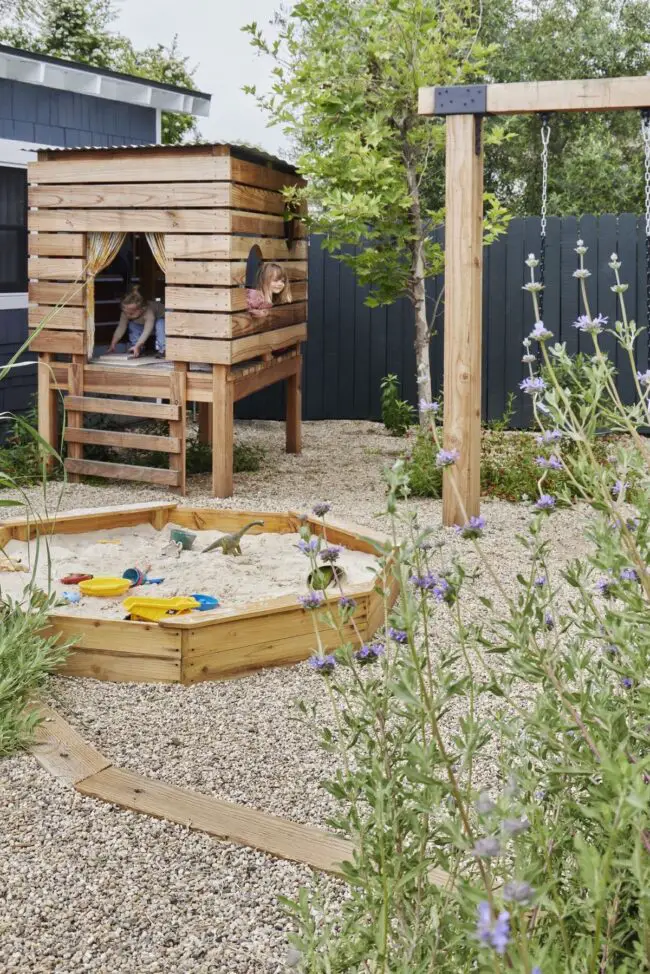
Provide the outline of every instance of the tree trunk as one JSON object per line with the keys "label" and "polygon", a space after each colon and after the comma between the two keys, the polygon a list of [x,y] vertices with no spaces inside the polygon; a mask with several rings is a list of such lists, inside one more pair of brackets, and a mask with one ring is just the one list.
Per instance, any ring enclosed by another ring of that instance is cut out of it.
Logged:
{"label": "tree trunk", "polygon": [[[417,171],[408,147],[405,152],[407,182],[411,201],[411,216],[414,239],[412,246],[412,257],[410,291],[410,296],[414,311],[415,331],[414,347],[415,351],[418,401],[432,402],[432,386],[429,351],[430,337],[426,306],[424,245],[425,232],[422,219],[420,195]],[[424,425],[427,420],[426,414],[419,410],[420,423]]]}

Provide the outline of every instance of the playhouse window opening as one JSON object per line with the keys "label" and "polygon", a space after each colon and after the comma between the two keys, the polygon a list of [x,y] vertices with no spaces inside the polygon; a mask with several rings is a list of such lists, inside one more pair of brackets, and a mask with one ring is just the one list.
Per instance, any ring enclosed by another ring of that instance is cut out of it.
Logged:
{"label": "playhouse window opening", "polygon": [[[136,285],[146,301],[153,301],[165,306],[165,275],[158,265],[144,233],[129,233],[114,261],[95,278],[95,345],[99,355],[107,349],[120,318],[122,299]],[[155,339],[153,333],[148,340],[143,354],[153,354],[155,350]],[[127,335],[118,347],[119,352],[127,352]]]}

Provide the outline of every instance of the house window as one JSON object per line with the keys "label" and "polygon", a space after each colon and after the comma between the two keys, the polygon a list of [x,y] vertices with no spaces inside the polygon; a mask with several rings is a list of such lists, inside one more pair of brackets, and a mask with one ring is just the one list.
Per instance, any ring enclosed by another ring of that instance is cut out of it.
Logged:
{"label": "house window", "polygon": [[25,293],[28,288],[27,262],[27,177],[25,168],[0,167],[0,293]]}

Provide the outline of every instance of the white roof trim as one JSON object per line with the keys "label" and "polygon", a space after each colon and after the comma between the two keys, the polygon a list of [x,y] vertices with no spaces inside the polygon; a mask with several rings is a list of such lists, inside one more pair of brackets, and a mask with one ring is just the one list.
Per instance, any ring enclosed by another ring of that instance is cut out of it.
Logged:
{"label": "white roof trim", "polygon": [[63,65],[42,62],[0,50],[0,78],[32,84],[60,90],[90,95],[100,98],[173,112],[181,112],[208,118],[210,111],[210,100],[198,94],[186,94],[165,89],[145,80],[139,81],[112,77],[86,70],[76,69],[72,63]]}

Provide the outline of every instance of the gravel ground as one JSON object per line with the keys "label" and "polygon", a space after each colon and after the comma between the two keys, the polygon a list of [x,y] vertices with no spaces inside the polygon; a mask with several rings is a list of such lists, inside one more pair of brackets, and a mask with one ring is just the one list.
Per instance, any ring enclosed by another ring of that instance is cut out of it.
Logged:
{"label": "gravel ground", "polygon": [[[36,767],[32,758],[22,756],[0,764],[3,807],[0,832],[6,834],[0,875],[7,870],[0,892],[7,899],[0,911],[0,968],[15,972],[220,972],[279,972],[285,969],[287,923],[277,905],[277,895],[293,895],[310,871],[76,796]],[[317,782],[332,771],[332,761],[316,747],[313,732],[295,719],[294,700],[299,697],[323,710],[322,683],[303,665],[222,683],[207,683],[194,687],[126,685],[67,679],[51,680],[50,699],[85,737],[118,765],[312,825],[323,825],[334,806]],[[304,452],[300,458],[283,454],[283,425],[271,423],[240,424],[239,438],[264,445],[269,455],[262,471],[236,476],[235,497],[227,502],[211,499],[206,476],[191,478],[186,503],[265,510],[307,509],[318,499],[332,500],[334,516],[382,528],[374,515],[383,508],[382,469],[399,454],[402,444],[370,422],[306,423]],[[491,500],[483,505],[488,524],[483,549],[508,579],[527,567],[527,555],[514,538],[528,524],[527,508]],[[558,512],[548,523],[553,568],[585,552],[586,509]],[[60,509],[117,504],[166,496],[153,488],[132,486],[127,497],[123,486],[69,485],[60,496]],[[440,528],[440,501],[413,501],[423,527]],[[468,546],[451,531],[442,531],[441,559],[448,562],[460,550],[469,565]],[[475,594],[494,595],[493,584],[485,574],[466,599],[470,614],[485,612]],[[435,623],[441,640],[449,630],[444,607]],[[29,491],[33,503],[40,504],[39,491]],[[26,935],[32,944],[28,952],[21,942]]]}

